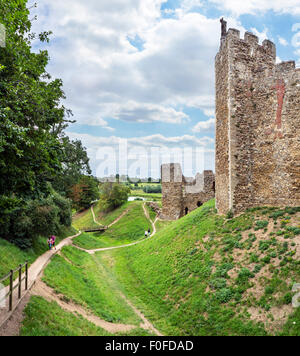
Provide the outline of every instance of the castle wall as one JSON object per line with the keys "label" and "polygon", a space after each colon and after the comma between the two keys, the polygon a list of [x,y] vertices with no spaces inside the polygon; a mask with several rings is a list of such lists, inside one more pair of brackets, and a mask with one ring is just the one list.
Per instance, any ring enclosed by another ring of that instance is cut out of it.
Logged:
{"label": "castle wall", "polygon": [[178,219],[183,216],[183,212],[182,203],[183,199],[182,178],[182,172],[181,168],[179,164],[163,164],[161,167],[162,189],[162,218],[167,219],[174,220]]}
{"label": "castle wall", "polygon": [[218,211],[223,214],[231,209],[236,213],[240,212],[249,207],[265,205],[280,206],[293,206],[300,205],[300,141],[299,137],[300,111],[300,71],[296,69],[294,61],[275,65],[276,53],[275,45],[269,41],[264,41],[262,47],[258,43],[258,37],[246,32],[244,40],[240,39],[239,31],[230,29],[222,42],[220,50],[216,58],[216,203]]}
{"label": "castle wall", "polygon": [[162,211],[161,218],[171,220],[176,220],[185,215],[185,214],[194,210],[215,196],[215,178],[212,171],[204,171],[203,174],[197,174],[195,179],[185,178],[182,173],[180,164],[172,164],[165,164],[161,166],[162,188]]}

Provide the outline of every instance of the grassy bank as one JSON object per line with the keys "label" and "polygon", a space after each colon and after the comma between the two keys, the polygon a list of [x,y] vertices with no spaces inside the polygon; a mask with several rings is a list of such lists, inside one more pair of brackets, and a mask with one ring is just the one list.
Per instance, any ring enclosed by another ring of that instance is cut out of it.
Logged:
{"label": "grassy bank", "polygon": [[[120,284],[124,287],[128,297],[145,313],[159,330],[168,335],[260,335],[275,334],[300,335],[299,322],[299,310],[293,308],[291,304],[293,284],[300,281],[299,253],[299,209],[281,209],[264,208],[250,211],[234,219],[227,220],[215,214],[213,201],[161,230],[153,239],[132,247],[97,254],[100,263],[111,269],[111,273],[116,275]],[[114,262],[107,265],[105,255],[109,255]]]}
{"label": "grassy bank", "polygon": [[[300,208],[277,209],[273,208],[262,208],[252,209],[231,220],[216,214],[214,207],[214,201],[210,201],[180,220],[172,222],[158,221],[158,232],[153,238],[135,246],[102,252],[90,255],[73,247],[65,247],[62,252],[62,256],[56,256],[45,270],[44,281],[59,293],[90,311],[94,314],[108,321],[134,324],[138,327],[140,320],[132,311],[121,295],[125,295],[154,325],[164,335],[300,335],[300,309],[292,307],[292,286],[300,281]],[[141,202],[133,202],[130,211],[116,224],[106,232],[106,239],[85,233],[76,241],[84,246],[117,244],[122,233],[124,241],[130,242],[130,234],[140,230],[142,224],[149,223],[144,216]],[[36,320],[27,313],[22,333],[29,335],[37,330],[40,334],[48,332],[42,321],[48,316],[39,316],[39,310],[45,302],[34,298],[29,305]],[[70,320],[71,329],[68,329],[68,318],[62,310],[57,310],[57,320],[59,333],[82,334],[78,329],[82,320]],[[104,332],[87,326],[87,331],[92,334]],[[49,327],[49,333],[54,332],[54,318]],[[135,335],[140,335],[141,331],[137,329],[131,332]]]}
{"label": "grassy bank", "polygon": [[[48,237],[38,237],[34,243],[33,248],[25,250],[21,250],[16,246],[3,239],[0,239],[0,256],[1,254],[0,263],[0,277],[6,275],[11,269],[15,269],[19,264],[23,264],[26,260],[31,264],[41,255],[48,250],[47,241]],[[63,239],[76,233],[75,228],[69,227],[71,228],[62,228],[60,232],[57,236],[57,244]],[[9,283],[7,281],[5,284]]]}
{"label": "grassy bank", "polygon": [[[80,247],[87,249],[95,249],[121,245],[130,243],[138,240],[144,238],[144,233],[151,225],[149,221],[145,216],[143,211],[142,202],[135,202],[137,201],[126,204],[127,205],[120,210],[119,208],[118,214],[114,213],[114,217],[116,216],[128,209],[128,211],[117,223],[112,226],[105,232],[84,234],[74,239],[74,243]],[[113,215],[109,215],[110,220]]]}

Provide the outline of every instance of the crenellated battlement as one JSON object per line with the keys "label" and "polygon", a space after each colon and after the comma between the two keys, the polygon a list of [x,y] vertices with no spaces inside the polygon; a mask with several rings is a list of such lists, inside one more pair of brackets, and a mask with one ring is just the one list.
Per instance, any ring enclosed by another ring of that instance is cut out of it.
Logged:
{"label": "crenellated battlement", "polygon": [[221,44],[220,51],[224,50],[228,45],[232,45],[232,41],[234,41],[234,46],[237,47],[240,43],[240,48],[243,52],[245,49],[245,44],[248,48],[255,49],[257,53],[258,51],[265,55],[269,55],[273,59],[275,65],[276,55],[276,46],[272,41],[265,39],[260,46],[259,41],[259,37],[254,34],[248,31],[244,33],[244,38],[242,38],[239,30],[232,28],[230,28],[227,32],[221,39]]}
{"label": "crenellated battlement", "polygon": [[276,46],[272,41],[264,40],[261,45],[257,36],[250,32],[246,32],[242,40],[239,30],[230,28],[227,32],[227,23],[222,19],[222,30],[220,50],[216,57],[215,63],[216,73],[216,202],[219,212],[224,213],[231,209],[235,212],[240,212],[249,207],[261,205],[288,206],[300,205],[300,143],[299,138],[300,116],[300,71],[296,66],[294,61],[283,62],[276,65]]}

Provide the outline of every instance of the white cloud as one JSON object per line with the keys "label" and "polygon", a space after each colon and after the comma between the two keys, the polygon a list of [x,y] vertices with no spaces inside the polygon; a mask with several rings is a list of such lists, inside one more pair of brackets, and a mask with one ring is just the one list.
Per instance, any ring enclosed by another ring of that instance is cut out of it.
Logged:
{"label": "white cloud", "polygon": [[[107,160],[110,169],[110,173],[114,174],[118,171],[117,167],[121,162],[123,166],[129,164],[127,154],[134,151],[137,158],[141,161],[142,171],[148,170],[144,167],[148,166],[148,161],[150,154],[155,163],[155,167],[152,167],[152,171],[151,175],[157,177],[159,176],[161,161],[168,162],[173,161],[174,151],[179,152],[186,148],[188,149],[186,157],[186,173],[193,158],[193,153],[195,149],[199,150],[200,158],[204,158],[203,166],[206,169],[214,169],[214,139],[207,137],[198,138],[198,137],[187,135],[172,137],[166,137],[160,134],[141,137],[135,137],[126,139],[115,136],[107,137],[99,137],[81,133],[67,132],[66,134],[72,139],[80,139],[85,147],[89,147],[87,151],[90,158],[90,163],[93,170],[99,176],[104,176],[100,171],[101,163],[107,154],[111,155]],[[125,141],[128,150],[126,155],[122,154],[118,157],[119,151],[123,152],[121,148]],[[121,170],[120,174],[127,174]]]}
{"label": "white cloud", "polygon": [[[54,31],[54,39],[49,48],[50,60],[49,71],[53,76],[63,78],[67,99],[66,106],[72,109],[79,124],[98,125],[109,128],[101,123],[101,119],[107,121],[112,118],[137,122],[164,122],[176,124],[186,122],[188,118],[184,113],[175,109],[184,105],[213,111],[214,103],[214,57],[218,49],[219,41],[219,20],[209,19],[198,13],[187,13],[176,19],[160,19],[160,6],[163,0],[130,0],[125,2],[120,0],[104,1],[88,0],[84,2],[77,0],[58,2],[46,0],[38,8],[38,21],[34,23],[36,31],[50,29]],[[127,39],[137,37],[141,39],[144,49],[140,51]],[[185,1],[186,6],[197,3]]]}
{"label": "white cloud", "polygon": [[269,10],[273,10],[274,12],[279,13],[299,15],[300,13],[300,4],[299,0],[264,0],[211,0],[211,2],[216,4],[219,8],[227,10],[231,12],[236,15],[247,14],[251,14],[255,15],[258,12],[265,12]]}
{"label": "white cloud", "polygon": [[210,132],[214,130],[215,126],[215,118],[210,118],[209,120],[205,121],[201,121],[194,126],[192,130],[193,132],[197,132],[200,133],[210,131]]}
{"label": "white cloud", "polygon": [[268,29],[266,28],[261,32],[259,31],[255,28],[251,28],[251,32],[256,35],[259,39],[260,43],[261,43],[266,39],[271,39],[268,35]]}
{"label": "white cloud", "polygon": [[278,36],[278,40],[281,45],[284,46],[288,46],[289,45],[288,41],[284,38],[280,36]]}
{"label": "white cloud", "polygon": [[180,124],[185,122],[189,120],[188,116],[184,113],[176,110],[172,108],[154,104],[144,103],[138,103],[134,101],[130,101],[121,105],[115,104],[112,108],[112,104],[106,109],[107,115],[111,115],[112,118],[121,120],[126,121],[142,123],[156,122],[161,122],[175,124]]}

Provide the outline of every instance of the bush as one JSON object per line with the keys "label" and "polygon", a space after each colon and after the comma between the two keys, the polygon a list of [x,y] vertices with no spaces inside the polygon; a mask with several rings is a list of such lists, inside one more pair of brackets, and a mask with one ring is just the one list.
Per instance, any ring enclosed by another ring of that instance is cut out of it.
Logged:
{"label": "bush", "polygon": [[156,184],[158,185],[147,185],[143,186],[143,191],[146,193],[160,193],[162,192],[162,188],[160,184]]}
{"label": "bush", "polygon": [[59,209],[54,203],[52,198],[50,197],[44,199],[31,201],[29,205],[29,216],[32,220],[34,224],[33,231],[34,236],[40,235],[44,235],[46,236],[50,234],[54,234],[58,232],[59,228]]}
{"label": "bush", "polygon": [[130,190],[127,186],[117,183],[111,183],[107,182],[109,183],[104,183],[101,188],[101,192],[100,197],[102,207],[103,205],[103,210],[108,211],[112,210],[120,206],[126,202],[128,201],[128,196],[130,192]]}
{"label": "bush", "polygon": [[48,236],[52,234],[57,234],[62,226],[67,226],[68,228],[71,224],[71,206],[70,201],[62,197],[57,193],[53,191],[47,198],[43,198],[32,200],[17,201],[17,207],[15,203],[12,209],[7,209],[3,211],[0,217],[0,220],[6,222],[5,228],[1,227],[0,237],[10,241],[22,249],[27,249],[32,247],[36,238],[40,235],[44,236]]}
{"label": "bush", "polygon": [[54,192],[52,196],[54,204],[59,208],[58,217],[59,215],[59,221],[61,225],[70,227],[72,223],[72,213],[71,202],[70,200],[63,197],[56,192]]}
{"label": "bush", "polygon": [[234,215],[232,211],[233,210],[229,210],[226,215],[226,219],[232,219]]}

